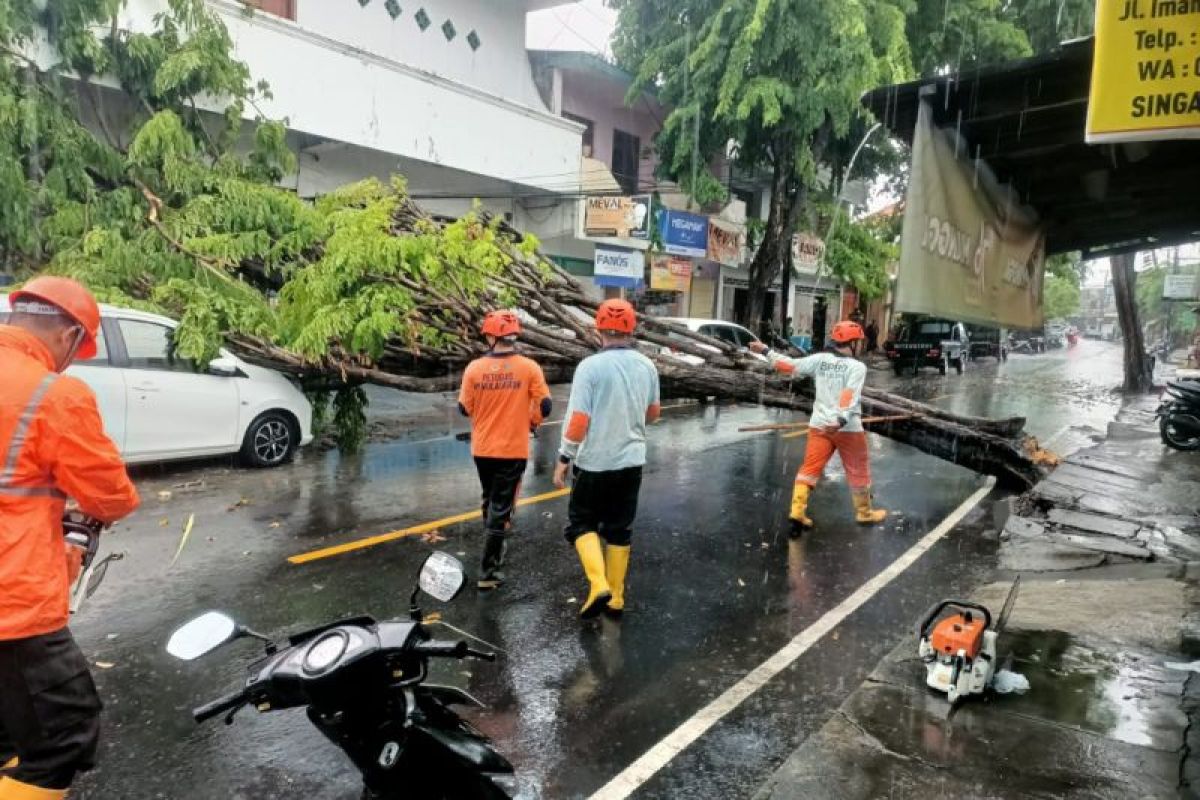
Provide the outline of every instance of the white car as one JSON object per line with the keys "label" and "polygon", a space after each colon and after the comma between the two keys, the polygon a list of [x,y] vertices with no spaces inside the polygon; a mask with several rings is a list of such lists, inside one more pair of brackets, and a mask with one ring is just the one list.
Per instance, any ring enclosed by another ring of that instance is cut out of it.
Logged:
{"label": "white car", "polygon": [[[749,344],[760,341],[752,332],[741,326],[727,321],[698,318],[661,318],[661,321],[675,324],[697,333],[724,341],[741,349],[748,348]],[[692,365],[703,363],[703,359],[693,355],[681,353],[665,347],[661,351],[666,355],[670,355]],[[765,361],[766,357],[751,353],[754,358]],[[709,346],[697,343],[696,346],[717,351]]]}
{"label": "white car", "polygon": [[[176,355],[173,344],[176,321],[140,311],[101,305],[102,326],[96,358],[72,365],[66,372],[86,382],[96,394],[106,431],[118,446],[126,463],[142,463],[239,453],[249,466],[272,467],[288,462],[298,447],[312,442],[312,406],[302,392],[281,373],[250,365],[223,349],[206,371],[196,371],[193,362]],[[6,321],[10,310],[8,296],[0,296],[0,316]]]}

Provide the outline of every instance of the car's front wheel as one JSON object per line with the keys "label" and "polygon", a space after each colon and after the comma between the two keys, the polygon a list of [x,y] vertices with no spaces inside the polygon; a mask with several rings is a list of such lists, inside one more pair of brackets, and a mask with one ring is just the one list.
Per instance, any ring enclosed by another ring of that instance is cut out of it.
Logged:
{"label": "car's front wheel", "polygon": [[299,437],[292,421],[284,413],[271,411],[264,413],[254,420],[246,431],[241,452],[242,458],[248,465],[259,468],[275,467],[290,461],[299,444]]}

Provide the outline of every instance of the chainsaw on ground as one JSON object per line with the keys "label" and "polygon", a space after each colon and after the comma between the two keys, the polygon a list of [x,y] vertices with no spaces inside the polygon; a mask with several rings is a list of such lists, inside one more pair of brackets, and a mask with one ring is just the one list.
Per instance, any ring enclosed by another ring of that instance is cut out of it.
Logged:
{"label": "chainsaw on ground", "polygon": [[994,618],[988,608],[976,602],[947,599],[936,604],[924,615],[918,628],[919,654],[926,666],[928,687],[944,693],[952,705],[967,696],[984,693],[991,684],[997,669],[997,639],[1007,623],[1018,593],[1020,582],[1019,576],[1012,586],[999,616]]}

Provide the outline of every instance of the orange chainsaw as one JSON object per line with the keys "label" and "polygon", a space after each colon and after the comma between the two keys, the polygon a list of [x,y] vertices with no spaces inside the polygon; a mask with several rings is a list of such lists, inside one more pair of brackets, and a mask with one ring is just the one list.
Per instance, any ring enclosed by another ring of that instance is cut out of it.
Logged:
{"label": "orange chainsaw", "polygon": [[928,686],[946,694],[950,703],[954,704],[967,695],[984,693],[991,684],[997,668],[997,638],[1007,623],[1018,593],[1020,582],[1019,576],[1013,583],[999,616],[995,619],[988,608],[975,602],[948,599],[935,604],[924,616],[919,626],[919,655],[926,665]]}

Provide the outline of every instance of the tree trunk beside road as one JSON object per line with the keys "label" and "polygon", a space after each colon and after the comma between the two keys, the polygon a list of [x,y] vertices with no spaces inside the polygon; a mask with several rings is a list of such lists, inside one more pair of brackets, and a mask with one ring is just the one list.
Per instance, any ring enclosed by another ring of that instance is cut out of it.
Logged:
{"label": "tree trunk beside road", "polygon": [[1124,390],[1128,392],[1145,392],[1151,387],[1152,373],[1145,348],[1137,306],[1136,291],[1135,253],[1126,253],[1110,257],[1116,306],[1123,338],[1124,354]]}

